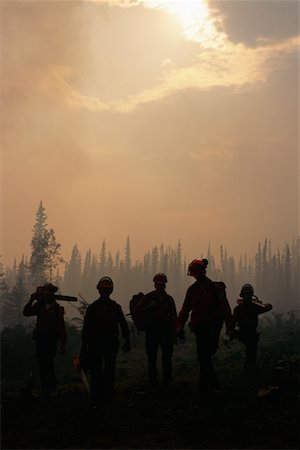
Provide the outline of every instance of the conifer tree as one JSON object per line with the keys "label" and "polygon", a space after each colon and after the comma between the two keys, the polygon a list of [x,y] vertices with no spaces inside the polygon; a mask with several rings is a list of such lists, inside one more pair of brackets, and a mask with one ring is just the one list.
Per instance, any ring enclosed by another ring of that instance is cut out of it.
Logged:
{"label": "conifer tree", "polygon": [[106,250],[106,245],[105,238],[102,243],[99,259],[98,271],[100,277],[104,275],[102,274],[105,274],[107,261]]}
{"label": "conifer tree", "polygon": [[131,249],[130,238],[128,235],[126,240],[125,255],[125,260],[124,264],[125,270],[129,272],[131,269]]}
{"label": "conifer tree", "polygon": [[51,227],[49,230],[47,223],[47,216],[41,200],[36,215],[36,221],[33,228],[33,234],[31,242],[31,247],[30,270],[32,283],[36,285],[44,283],[46,281],[53,281],[55,271],[59,265],[63,260],[60,253],[61,244],[56,241],[54,230]]}
{"label": "conifer tree", "polygon": [[31,248],[30,269],[31,277],[33,284],[41,284],[46,281],[46,255],[49,237],[47,225],[47,216],[41,200],[38,209],[36,213],[36,221],[33,228],[33,234],[31,242]]}
{"label": "conifer tree", "polygon": [[45,249],[45,271],[47,279],[51,282],[53,282],[56,275],[56,270],[60,264],[64,262],[64,261],[61,255],[61,244],[57,242],[54,231],[51,227],[47,232],[47,245]]}
{"label": "conifer tree", "polygon": [[26,287],[27,281],[27,268],[24,261],[24,256],[18,266],[16,281],[10,292],[6,292],[4,303],[3,318],[3,324],[6,326],[13,326],[17,324],[23,324],[24,320],[23,315],[23,309],[25,304],[29,297],[29,294]]}
{"label": "conifer tree", "polygon": [[64,284],[64,288],[65,292],[70,293],[78,292],[80,290],[81,282],[81,256],[76,243],[72,249],[71,256],[70,260],[66,267],[65,273]]}

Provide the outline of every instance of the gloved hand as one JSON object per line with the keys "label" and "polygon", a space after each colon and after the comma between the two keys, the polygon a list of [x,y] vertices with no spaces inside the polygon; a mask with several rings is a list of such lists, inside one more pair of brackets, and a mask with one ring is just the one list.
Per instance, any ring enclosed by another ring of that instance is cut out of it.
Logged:
{"label": "gloved hand", "polygon": [[58,348],[59,354],[61,354],[62,355],[66,353],[66,343],[60,342],[59,343],[59,350]]}
{"label": "gloved hand", "polygon": [[87,371],[90,365],[89,359],[89,355],[87,345],[83,344],[82,345],[79,357],[80,366],[83,370]]}
{"label": "gloved hand", "polygon": [[128,339],[130,338],[126,339],[122,347],[123,352],[126,353],[130,351],[130,339]]}
{"label": "gloved hand", "polygon": [[177,331],[177,336],[178,338],[180,343],[184,343],[185,341],[185,333],[184,329],[181,329]]}

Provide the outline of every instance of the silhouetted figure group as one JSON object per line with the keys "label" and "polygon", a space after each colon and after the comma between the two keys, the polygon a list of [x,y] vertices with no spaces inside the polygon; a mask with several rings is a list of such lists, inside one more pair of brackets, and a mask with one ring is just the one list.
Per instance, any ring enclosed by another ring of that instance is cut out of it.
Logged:
{"label": "silhouetted figure group", "polygon": [[[158,348],[161,349],[163,376],[163,386],[167,388],[172,381],[172,357],[174,344],[185,340],[184,326],[190,316],[190,328],[195,333],[197,353],[200,368],[199,393],[213,392],[220,387],[211,357],[217,352],[221,330],[225,321],[225,332],[231,340],[236,337],[245,345],[245,362],[244,369],[246,373],[252,373],[256,367],[258,336],[257,330],[258,316],[272,309],[272,304],[262,304],[254,294],[254,289],[249,283],[243,285],[233,315],[226,295],[226,285],[222,282],[214,282],[205,275],[208,261],[195,259],[189,265],[187,274],[197,279],[187,290],[181,310],[177,316],[174,299],[166,292],[167,276],[163,273],[156,274],[153,279],[155,289],[145,295],[141,292],[133,297],[130,303],[131,316],[138,329],[145,331],[145,348],[148,361],[148,378],[150,385],[155,388],[158,384],[157,363]],[[109,406],[113,403],[117,353],[120,345],[119,338],[119,328],[124,340],[122,350],[127,353],[130,349],[129,328],[120,304],[110,298],[114,287],[112,279],[107,276],[101,278],[97,286],[100,297],[87,308],[82,331],[82,343],[79,360],[81,368],[90,372],[90,389],[93,407]],[[54,366],[57,345],[59,341],[63,352],[67,341],[63,316],[65,310],[55,302],[54,294],[58,288],[47,282],[33,294],[24,309],[24,316],[37,316],[35,335],[36,353],[40,371],[41,387],[43,392],[55,391],[56,385]]]}

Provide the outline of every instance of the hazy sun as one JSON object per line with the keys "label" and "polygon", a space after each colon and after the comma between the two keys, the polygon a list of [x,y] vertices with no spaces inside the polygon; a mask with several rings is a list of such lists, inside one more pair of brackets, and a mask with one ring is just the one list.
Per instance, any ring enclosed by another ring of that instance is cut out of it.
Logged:
{"label": "hazy sun", "polygon": [[205,46],[214,47],[218,45],[220,37],[220,33],[216,30],[215,23],[211,16],[211,13],[208,7],[206,0],[150,0],[145,2],[148,7],[162,9],[166,11],[170,14],[178,18],[183,28],[183,34],[186,39],[192,40],[200,43]]}

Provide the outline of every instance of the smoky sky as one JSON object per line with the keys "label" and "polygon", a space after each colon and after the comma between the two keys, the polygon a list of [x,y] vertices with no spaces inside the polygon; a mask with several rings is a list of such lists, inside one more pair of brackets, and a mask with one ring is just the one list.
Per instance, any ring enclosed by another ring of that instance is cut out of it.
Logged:
{"label": "smoky sky", "polygon": [[162,243],[175,245],[179,238],[188,257],[197,257],[206,251],[209,241],[216,250],[221,243],[233,254],[254,253],[258,242],[270,237],[278,247],[299,234],[299,128],[299,55],[298,2],[240,2],[226,1],[209,3],[212,18],[220,20],[210,35],[221,40],[218,48],[198,31],[193,40],[183,36],[180,22],[162,8],[152,9],[140,5],[123,8],[103,2],[26,2],[2,2],[1,52],[2,206],[2,256],[7,263],[28,253],[35,213],[41,199],[46,209],[49,225],[54,228],[66,258],[76,242],[82,251],[90,247],[97,252],[104,237],[112,250],[123,249],[127,235],[131,237],[134,257],[139,258],[153,246]]}

